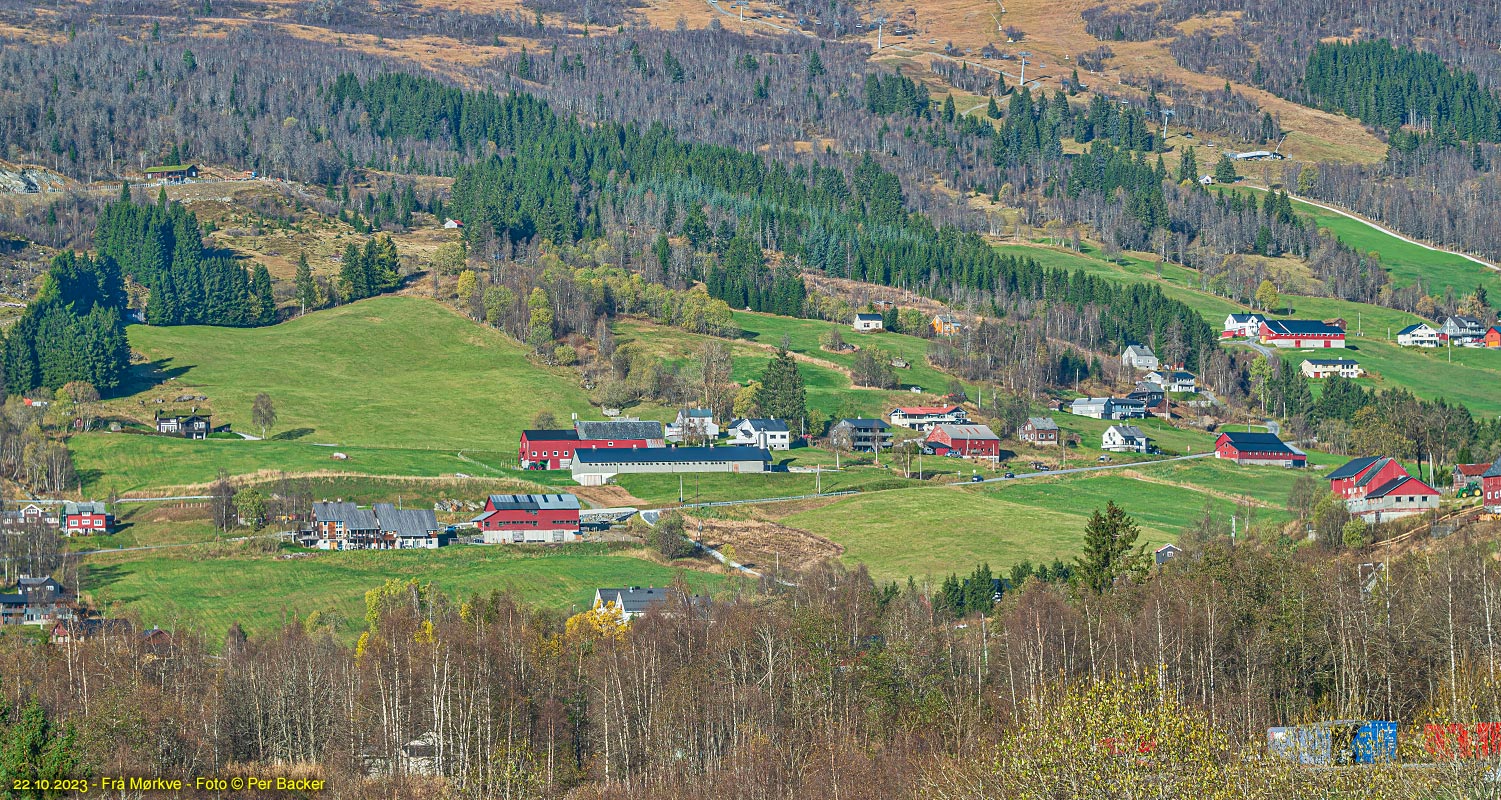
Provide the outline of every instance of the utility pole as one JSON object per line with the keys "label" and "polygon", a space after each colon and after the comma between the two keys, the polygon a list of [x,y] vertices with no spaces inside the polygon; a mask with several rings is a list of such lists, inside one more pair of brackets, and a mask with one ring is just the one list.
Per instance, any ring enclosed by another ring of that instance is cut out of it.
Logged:
{"label": "utility pole", "polygon": [[1025,68],[1028,62],[1027,59],[1033,54],[1029,51],[1019,51],[1018,55],[1020,58],[1021,69],[1020,74],[1020,81],[1019,88],[1025,88],[1026,83],[1025,76]]}

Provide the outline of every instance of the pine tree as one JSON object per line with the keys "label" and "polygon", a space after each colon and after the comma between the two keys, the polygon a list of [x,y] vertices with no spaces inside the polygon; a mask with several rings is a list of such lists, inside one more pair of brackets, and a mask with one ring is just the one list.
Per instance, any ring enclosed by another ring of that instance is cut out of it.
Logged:
{"label": "pine tree", "polygon": [[795,430],[800,430],[807,417],[806,394],[803,379],[795,361],[789,352],[783,347],[763,371],[762,380],[761,405],[764,413],[769,417],[785,421]]}
{"label": "pine tree", "polygon": [[1187,147],[1184,151],[1181,157],[1177,178],[1178,182],[1189,181],[1197,181],[1199,176],[1195,150],[1193,147]]}
{"label": "pine tree", "polygon": [[252,272],[251,290],[252,298],[251,303],[255,313],[254,324],[262,326],[275,324],[277,317],[277,311],[270,274],[263,264],[257,263]]}
{"label": "pine tree", "polygon": [[1239,178],[1234,161],[1228,155],[1222,153],[1221,157],[1216,166],[1214,174],[1215,181],[1222,184],[1234,184]]}

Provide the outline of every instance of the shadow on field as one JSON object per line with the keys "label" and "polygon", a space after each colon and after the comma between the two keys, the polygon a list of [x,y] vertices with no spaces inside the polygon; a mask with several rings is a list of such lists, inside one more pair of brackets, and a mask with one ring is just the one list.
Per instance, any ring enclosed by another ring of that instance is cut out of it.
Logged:
{"label": "shadow on field", "polygon": [[288,441],[300,439],[314,433],[316,429],[303,427],[305,428],[296,428],[281,432],[266,438],[271,441]]}

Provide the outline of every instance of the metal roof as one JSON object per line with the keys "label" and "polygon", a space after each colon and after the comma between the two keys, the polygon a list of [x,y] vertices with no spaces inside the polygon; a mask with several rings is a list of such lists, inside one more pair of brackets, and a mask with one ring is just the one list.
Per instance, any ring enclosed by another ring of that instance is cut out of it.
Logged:
{"label": "metal roof", "polygon": [[1107,433],[1111,430],[1117,431],[1123,438],[1132,439],[1147,439],[1148,437],[1138,427],[1130,425],[1114,425],[1107,429]]}
{"label": "metal roof", "polygon": [[652,588],[627,587],[625,588],[601,588],[597,590],[597,596],[604,603],[615,603],[623,612],[633,614],[644,612],[651,606],[668,600],[671,596],[671,587]]}
{"label": "metal roof", "polygon": [[1343,336],[1345,332],[1336,326],[1331,325],[1320,320],[1264,320],[1263,324],[1274,334],[1281,335],[1314,335]]}
{"label": "metal roof", "polygon": [[491,494],[488,499],[490,505],[497,510],[523,510],[527,511],[544,510],[578,510],[582,507],[577,497],[572,494]]}
{"label": "metal roof", "polygon": [[346,530],[379,530],[380,524],[374,511],[369,509],[361,509],[353,502],[314,502],[313,507],[315,519],[320,522],[332,521],[344,523]]}
{"label": "metal roof", "polygon": [[98,501],[86,502],[75,502],[69,501],[64,503],[63,508],[63,512],[64,516],[68,516],[82,514],[108,514],[107,505],[103,502]]}
{"label": "metal roof", "polygon": [[1028,421],[1035,430],[1058,430],[1057,424],[1051,418],[1039,417],[1029,417]]}
{"label": "metal roof", "polygon": [[1331,480],[1352,478],[1382,459],[1382,457],[1365,457],[1352,460],[1325,476]]}
{"label": "metal roof", "polygon": [[1491,467],[1482,474],[1482,478],[1494,478],[1501,477],[1501,457],[1498,457]]}
{"label": "metal roof", "polygon": [[574,464],[616,464],[670,462],[678,463],[699,462],[756,461],[768,462],[772,460],[770,452],[764,448],[745,446],[726,446],[722,447],[673,447],[624,449],[620,448],[601,448],[581,449],[575,452]]}
{"label": "metal roof", "polygon": [[940,424],[935,426],[934,431],[942,431],[951,440],[998,440],[999,438],[988,426],[981,424]]}
{"label": "metal roof", "polygon": [[840,424],[847,424],[852,428],[884,430],[890,427],[885,422],[879,419],[853,418],[845,418],[840,420]]}
{"label": "metal roof", "polygon": [[439,530],[441,526],[437,522],[434,511],[430,509],[399,509],[389,503],[376,503],[373,510],[382,532],[390,532],[401,538],[425,538]]}
{"label": "metal roof", "polygon": [[580,420],[574,424],[579,439],[604,440],[639,439],[646,440],[665,439],[663,424],[658,421],[626,420],[586,421]]}
{"label": "metal roof", "polygon": [[881,314],[869,313],[856,313],[856,319],[862,321],[880,321],[884,319]]}
{"label": "metal roof", "polygon": [[1275,434],[1258,432],[1224,432],[1220,435],[1229,439],[1230,443],[1240,450],[1247,450],[1259,452],[1265,452],[1297,454]]}
{"label": "metal roof", "polygon": [[576,430],[545,429],[523,430],[523,437],[530,441],[577,441],[579,436]]}
{"label": "metal roof", "polygon": [[791,432],[785,421],[773,419],[750,418],[748,419],[737,419],[731,424],[730,428],[738,428],[744,423],[749,423],[752,429],[756,431],[775,432]]}

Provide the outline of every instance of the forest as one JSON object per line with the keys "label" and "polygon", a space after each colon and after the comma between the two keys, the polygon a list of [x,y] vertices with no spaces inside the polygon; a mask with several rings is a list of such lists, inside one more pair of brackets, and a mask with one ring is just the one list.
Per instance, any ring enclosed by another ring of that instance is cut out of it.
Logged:
{"label": "forest", "polygon": [[[39,758],[10,768],[41,777],[74,774],[209,772],[250,764],[274,764],[328,781],[330,796],[425,797],[445,780],[449,796],[510,798],[571,797],[1057,797],[1103,780],[1120,791],[1218,796],[1228,780],[1239,797],[1344,796],[1399,798],[1480,786],[1480,764],[1427,756],[1420,727],[1428,722],[1473,725],[1501,714],[1501,696],[1490,679],[1501,568],[1478,545],[1391,559],[1386,572],[1368,581],[1351,564],[1273,542],[1230,541],[1229,520],[1210,511],[1184,539],[1185,554],[1163,569],[1140,569],[1130,518],[1110,508],[1091,523],[1110,559],[1086,556],[1010,586],[997,605],[987,590],[960,602],[957,583],[875,585],[863,572],[831,567],[747,585],[708,604],[685,595],[626,627],[606,610],[565,617],[528,609],[503,593],[451,598],[429,583],[391,581],[368,592],[363,620],[316,615],[290,619],[282,629],[248,637],[235,626],[221,643],[178,631],[169,644],[143,645],[129,638],[45,648],[0,639],[0,667],[12,735],[32,730]],[[1271,725],[1330,716],[1400,720],[1404,757],[1433,764],[1421,769],[1303,770],[1246,756]],[[433,746],[431,768],[403,757],[401,747],[420,738]],[[1123,761],[1104,741],[1123,739],[1144,755]]]}

